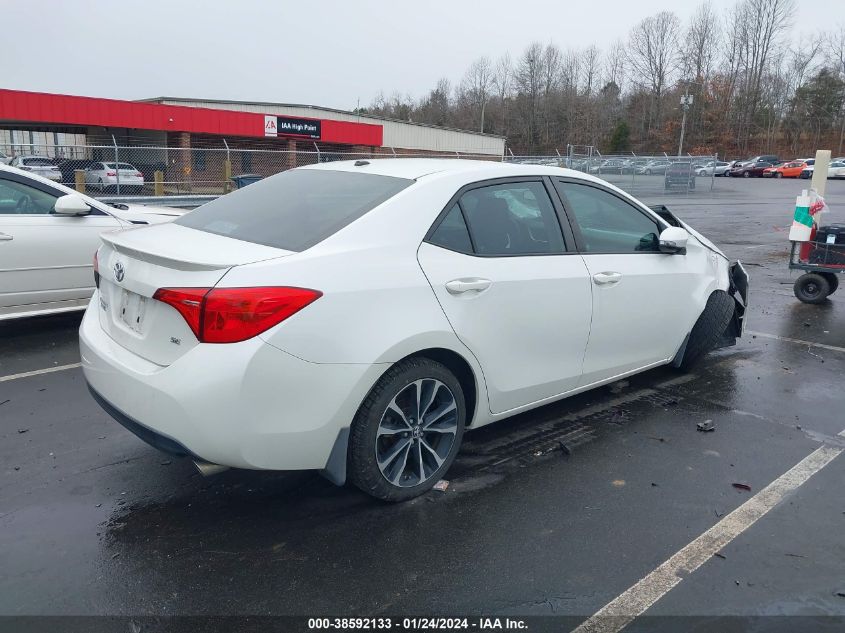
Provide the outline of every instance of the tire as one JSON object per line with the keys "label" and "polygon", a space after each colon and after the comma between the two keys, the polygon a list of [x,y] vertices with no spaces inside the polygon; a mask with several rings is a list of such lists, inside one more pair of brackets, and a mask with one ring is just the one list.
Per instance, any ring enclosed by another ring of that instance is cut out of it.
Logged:
{"label": "tire", "polygon": [[833,294],[838,289],[839,285],[839,278],[838,274],[832,273],[821,273],[828,281],[830,285],[830,289],[829,294]]}
{"label": "tire", "polygon": [[649,177],[652,173],[653,172],[649,169],[646,169],[645,171],[645,175],[649,175]]}
{"label": "tire", "polygon": [[831,285],[827,277],[818,273],[806,273],[797,279],[794,285],[794,294],[800,301],[810,304],[818,304],[823,302],[831,292]]}
{"label": "tire", "polygon": [[[450,467],[459,449],[466,421],[465,399],[460,383],[451,371],[440,363],[426,358],[411,358],[395,364],[380,378],[361,405],[352,423],[348,457],[349,480],[367,494],[385,501],[396,502],[408,500],[428,491]],[[424,399],[431,398],[423,413],[424,425],[415,420],[417,390],[419,386]],[[433,420],[431,406],[446,410]],[[450,401],[454,406],[454,412],[449,412]]]}
{"label": "tire", "polygon": [[747,171],[743,172],[743,178],[748,178],[750,177],[750,173]]}
{"label": "tire", "polygon": [[715,348],[729,324],[734,313],[734,300],[728,293],[722,290],[717,290],[711,294],[703,311],[699,317],[689,335],[684,353],[678,366],[683,371],[687,371],[705,354]]}
{"label": "tire", "polygon": [[775,178],[779,179],[783,177],[783,173],[781,172],[775,172]]}

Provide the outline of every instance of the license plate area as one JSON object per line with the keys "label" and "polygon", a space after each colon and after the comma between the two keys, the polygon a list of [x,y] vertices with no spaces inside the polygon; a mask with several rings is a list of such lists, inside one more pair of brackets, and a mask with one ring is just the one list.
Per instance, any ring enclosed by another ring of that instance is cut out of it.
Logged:
{"label": "license plate area", "polygon": [[125,289],[121,289],[121,299],[118,314],[119,318],[126,327],[139,334],[143,333],[144,318],[147,306],[147,298],[143,296]]}

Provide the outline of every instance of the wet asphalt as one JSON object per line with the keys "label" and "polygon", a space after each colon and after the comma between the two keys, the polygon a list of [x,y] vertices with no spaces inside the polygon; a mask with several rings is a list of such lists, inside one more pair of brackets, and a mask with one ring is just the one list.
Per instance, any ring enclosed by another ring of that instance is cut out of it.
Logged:
{"label": "wet asphalt", "polygon": [[[845,428],[845,350],[845,323],[845,294],[816,307],[799,303],[792,294],[787,235],[796,193],[808,182],[718,179],[712,193],[642,196],[649,203],[662,202],[746,265],[753,284],[747,336],[735,347],[712,353],[689,375],[662,368],[468,434],[444,492],[434,491],[403,505],[385,505],[349,487],[338,488],[311,472],[274,473],[231,471],[205,479],[187,462],[156,452],[111,420],[89,397],[79,368],[0,382],[0,615],[446,615],[590,615],[821,445],[845,446],[838,433]],[[725,548],[656,603],[646,615],[845,615],[845,456],[840,456]],[[78,314],[0,324],[0,377],[77,362]],[[828,182],[829,222],[845,222],[845,182]],[[696,432],[696,422],[713,421],[715,433]],[[748,484],[752,492],[735,489],[732,483]],[[816,347],[775,337],[831,346]]]}

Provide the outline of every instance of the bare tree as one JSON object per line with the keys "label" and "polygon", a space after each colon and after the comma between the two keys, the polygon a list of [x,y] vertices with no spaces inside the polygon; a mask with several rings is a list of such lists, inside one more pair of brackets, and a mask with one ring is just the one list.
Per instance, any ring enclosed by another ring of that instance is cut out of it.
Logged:
{"label": "bare tree", "polygon": [[682,61],[683,75],[685,79],[706,83],[711,73],[720,41],[719,24],[719,19],[709,0],[699,6],[689,22],[685,36],[684,57]]}
{"label": "bare tree", "polygon": [[488,57],[480,57],[471,64],[464,77],[463,82],[463,88],[468,94],[472,102],[480,111],[480,132],[484,132],[485,109],[490,98],[491,91],[493,87],[494,77],[491,61]]}
{"label": "bare tree", "polygon": [[539,142],[539,113],[543,84],[543,62],[544,52],[542,44],[535,42],[525,50],[516,69],[514,78],[516,87],[526,112],[524,123],[525,129],[524,140],[530,151],[534,151]]}
{"label": "bare tree", "polygon": [[[844,81],[845,79],[845,22],[827,35],[827,62]],[[845,142],[845,102],[840,106],[840,127],[838,149],[838,154],[842,155],[843,151],[843,142]]]}
{"label": "bare tree", "polygon": [[510,54],[506,52],[497,61],[495,66],[493,82],[499,101],[499,106],[501,110],[501,133],[507,132],[507,100],[510,96],[513,82],[513,66]]}
{"label": "bare tree", "polygon": [[561,53],[558,47],[550,43],[544,48],[541,60],[541,71],[542,91],[544,142],[546,146],[553,144],[551,128],[553,101],[553,98],[557,91],[558,86],[561,62]]}
{"label": "bare tree", "polygon": [[629,36],[628,47],[628,62],[634,79],[638,84],[647,88],[651,95],[648,123],[648,130],[661,126],[662,118],[662,103],[665,91],[672,81],[678,63],[678,48],[679,20],[673,12],[663,11],[643,20],[633,28]]}
{"label": "bare tree", "polygon": [[753,122],[761,104],[761,86],[764,74],[769,67],[771,52],[779,47],[794,12],[794,0],[742,0],[736,15],[741,31],[740,47],[742,56],[739,71],[741,93],[738,126],[737,132],[741,149],[747,150],[752,130]]}
{"label": "bare tree", "polygon": [[614,84],[621,91],[624,86],[624,80],[626,52],[624,45],[621,40],[616,40],[611,46],[605,57],[605,66],[604,70],[605,78],[605,82]]}

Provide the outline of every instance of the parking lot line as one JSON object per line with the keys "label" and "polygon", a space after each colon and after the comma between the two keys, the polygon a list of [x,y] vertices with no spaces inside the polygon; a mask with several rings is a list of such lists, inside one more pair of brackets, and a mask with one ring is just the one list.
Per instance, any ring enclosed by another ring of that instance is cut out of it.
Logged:
{"label": "parking lot line", "polygon": [[747,333],[756,336],[787,342],[834,351],[841,352],[845,352],[845,348],[791,338],[757,331],[747,330]]}
{"label": "parking lot line", "polygon": [[[572,633],[617,633],[646,611],[687,576],[692,573],[782,501],[785,496],[798,488],[842,453],[845,449],[828,446],[821,446],[789,470],[780,476],[632,586],[603,607],[575,629]],[[838,435],[845,437],[845,429]]]}
{"label": "parking lot line", "polygon": [[73,363],[71,364],[63,365],[59,366],[15,374],[0,377],[0,382],[8,381],[40,375],[77,368],[81,366],[81,363]]}

